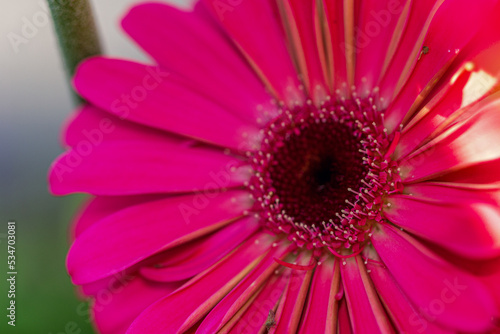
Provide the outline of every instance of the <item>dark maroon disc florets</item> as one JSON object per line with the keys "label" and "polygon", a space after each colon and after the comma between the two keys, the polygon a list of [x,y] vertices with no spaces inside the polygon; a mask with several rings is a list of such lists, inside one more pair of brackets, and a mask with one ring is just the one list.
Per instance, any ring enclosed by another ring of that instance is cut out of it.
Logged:
{"label": "dark maroon disc florets", "polygon": [[381,221],[385,197],[389,194],[402,191],[402,187],[397,164],[389,158],[399,137],[399,133],[389,135],[383,125],[383,113],[377,110],[372,97],[362,99],[328,99],[318,107],[311,102],[290,109],[282,108],[277,117],[270,121],[262,131],[261,148],[248,154],[253,168],[254,174],[248,186],[255,200],[255,212],[261,219],[264,225],[276,233],[285,234],[300,247],[311,249],[327,248],[336,255],[343,256],[359,252],[369,238],[373,225]]}

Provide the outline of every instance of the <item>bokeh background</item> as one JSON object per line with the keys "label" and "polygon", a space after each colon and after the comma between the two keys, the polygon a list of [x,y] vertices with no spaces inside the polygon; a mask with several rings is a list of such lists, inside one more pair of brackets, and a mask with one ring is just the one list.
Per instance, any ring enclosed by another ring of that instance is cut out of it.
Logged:
{"label": "bokeh background", "polygon": [[[8,38],[16,34],[23,37],[22,30],[26,20],[33,23],[33,17],[44,18],[43,12],[49,15],[45,0],[0,0],[0,278],[0,333],[61,334],[93,333],[87,312],[87,307],[76,295],[65,268],[65,257],[69,246],[67,237],[70,220],[83,196],[52,197],[48,192],[46,181],[47,171],[52,161],[63,151],[59,138],[61,125],[74,107],[69,91],[52,22],[39,21],[35,33],[15,50]],[[148,59],[121,30],[118,22],[132,5],[141,0],[90,0],[99,31],[104,54],[143,61]],[[17,221],[16,246],[17,277],[16,298],[16,327],[7,326],[7,302],[7,223],[10,219]],[[192,4],[192,0],[170,0],[165,1],[187,9]]]}

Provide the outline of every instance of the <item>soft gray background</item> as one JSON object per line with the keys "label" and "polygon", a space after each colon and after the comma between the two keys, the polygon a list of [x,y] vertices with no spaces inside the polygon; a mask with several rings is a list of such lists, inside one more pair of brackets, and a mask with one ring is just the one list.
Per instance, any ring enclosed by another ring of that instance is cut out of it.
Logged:
{"label": "soft gray background", "polygon": [[[77,313],[77,308],[81,302],[74,296],[74,290],[66,273],[64,261],[67,248],[67,229],[70,217],[81,197],[54,198],[47,193],[46,176],[49,165],[62,151],[59,141],[60,125],[73,108],[56,40],[51,22],[41,26],[27,44],[20,45],[17,54],[6,36],[10,33],[22,34],[23,18],[32,21],[34,15],[42,15],[44,0],[0,0],[0,311],[0,333],[91,333],[87,317]],[[147,59],[122,32],[118,21],[131,5],[139,1],[135,0],[91,0],[105,54],[141,60]],[[7,305],[6,264],[6,236],[8,220],[17,220],[17,260],[16,327],[7,326],[6,309]],[[169,0],[187,8],[193,0]]]}

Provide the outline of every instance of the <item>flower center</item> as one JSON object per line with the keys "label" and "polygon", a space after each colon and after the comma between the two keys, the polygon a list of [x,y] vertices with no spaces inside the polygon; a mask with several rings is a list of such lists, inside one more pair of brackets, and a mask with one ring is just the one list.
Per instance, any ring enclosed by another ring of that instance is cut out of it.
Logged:
{"label": "flower center", "polygon": [[248,185],[256,202],[254,209],[264,225],[276,233],[284,233],[300,247],[311,249],[328,247],[335,254],[359,252],[367,241],[374,224],[382,220],[383,200],[389,193],[400,192],[402,188],[396,163],[389,160],[399,135],[388,135],[383,125],[383,114],[379,112],[370,97],[362,100],[357,98],[348,99],[328,100],[318,107],[309,101],[306,105],[280,111],[279,115],[269,122],[263,131],[260,149],[250,154],[254,175]]}

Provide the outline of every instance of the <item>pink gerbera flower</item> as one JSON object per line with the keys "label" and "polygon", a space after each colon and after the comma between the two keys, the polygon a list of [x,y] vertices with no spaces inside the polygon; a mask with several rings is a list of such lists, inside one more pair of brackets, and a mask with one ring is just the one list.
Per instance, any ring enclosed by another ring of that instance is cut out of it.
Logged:
{"label": "pink gerbera flower", "polygon": [[83,192],[94,195],[76,219],[73,244],[68,256],[68,269],[74,283],[93,299],[93,319],[101,333],[255,333],[393,333],[489,333],[497,328],[500,310],[500,94],[496,92],[500,71],[500,6],[496,0],[386,0],[208,0],[199,2],[192,12],[183,12],[163,4],[145,4],[134,7],[123,20],[124,30],[153,57],[158,66],[98,57],[82,62],[73,81],[77,90],[90,103],[78,110],[65,128],[64,143],[70,148],[52,166],[49,185],[55,195]]}

